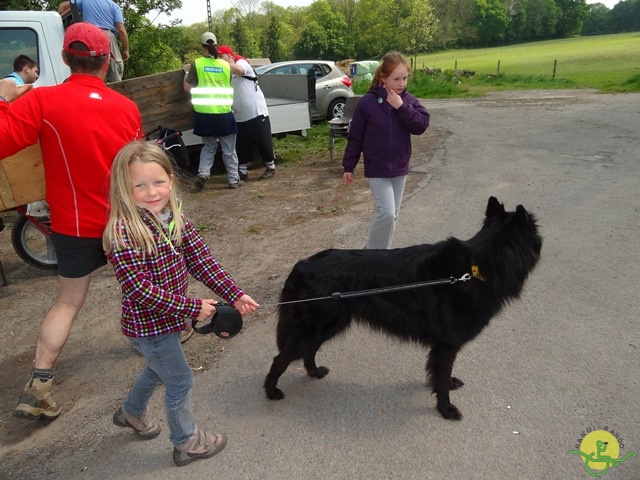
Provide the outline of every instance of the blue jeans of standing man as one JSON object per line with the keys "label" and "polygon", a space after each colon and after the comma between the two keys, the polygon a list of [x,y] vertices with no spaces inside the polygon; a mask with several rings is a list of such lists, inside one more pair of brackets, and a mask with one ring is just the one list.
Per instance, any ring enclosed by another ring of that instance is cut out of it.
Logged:
{"label": "blue jeans of standing man", "polygon": [[406,175],[392,178],[368,178],[369,185],[376,205],[376,210],[372,222],[368,242],[365,249],[387,249],[391,248],[395,227],[401,204],[406,180]]}
{"label": "blue jeans of standing man", "polygon": [[147,408],[150,399],[156,388],[162,384],[165,386],[165,401],[167,420],[170,431],[170,440],[173,445],[180,445],[186,443],[195,431],[196,427],[191,408],[190,395],[194,382],[193,373],[187,362],[180,342],[181,338],[180,332],[149,337],[135,338],[128,337],[129,342],[144,356],[145,366],[129,392],[123,408],[129,414],[137,417],[143,414]]}
{"label": "blue jeans of standing man", "polygon": [[238,158],[236,154],[236,133],[225,136],[217,137],[201,137],[203,142],[203,147],[201,151],[198,172],[198,176],[204,176],[209,179],[211,169],[214,164],[217,147],[219,140],[222,150],[222,158],[226,169],[229,184],[234,184],[239,182],[238,163]]}

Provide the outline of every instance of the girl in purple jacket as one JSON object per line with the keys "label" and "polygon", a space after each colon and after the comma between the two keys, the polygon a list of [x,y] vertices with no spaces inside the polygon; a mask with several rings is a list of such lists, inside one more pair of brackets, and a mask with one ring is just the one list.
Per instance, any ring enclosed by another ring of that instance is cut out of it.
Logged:
{"label": "girl in purple jacket", "polygon": [[360,100],[354,112],[348,136],[348,143],[343,157],[344,179],[347,184],[353,183],[353,172],[362,153],[364,166],[364,175],[368,180],[376,206],[366,249],[387,249],[391,247],[395,226],[401,204],[411,153],[411,134],[419,135],[425,132],[429,125],[430,115],[417,99],[406,90],[410,67],[403,55],[397,52],[389,52],[383,56],[381,64],[376,70],[370,90]]}

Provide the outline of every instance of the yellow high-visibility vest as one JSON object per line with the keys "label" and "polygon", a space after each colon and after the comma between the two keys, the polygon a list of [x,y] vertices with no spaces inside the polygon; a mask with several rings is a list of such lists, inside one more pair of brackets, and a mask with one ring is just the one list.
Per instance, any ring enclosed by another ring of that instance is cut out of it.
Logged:
{"label": "yellow high-visibility vest", "polygon": [[227,62],[209,57],[202,57],[194,60],[198,82],[198,86],[191,89],[191,100],[195,111],[200,113],[215,114],[222,114],[231,112],[233,97],[233,89],[230,82],[231,75],[230,66]]}

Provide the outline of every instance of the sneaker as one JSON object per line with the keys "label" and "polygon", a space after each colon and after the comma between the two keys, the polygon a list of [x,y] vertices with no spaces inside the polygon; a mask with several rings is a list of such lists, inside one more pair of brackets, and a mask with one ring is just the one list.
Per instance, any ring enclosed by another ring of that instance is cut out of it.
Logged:
{"label": "sneaker", "polygon": [[62,409],[52,398],[50,393],[52,386],[53,378],[46,381],[38,378],[31,378],[26,385],[17,405],[14,411],[14,415],[20,417],[34,419],[42,417],[51,421],[61,415]]}
{"label": "sneaker", "polygon": [[274,168],[267,168],[264,173],[260,176],[260,180],[262,180],[270,178],[274,176],[276,171],[276,169]]}
{"label": "sneaker", "polygon": [[209,458],[217,454],[225,448],[227,440],[225,434],[209,434],[201,430],[196,427],[196,431],[186,443],[179,446],[175,446],[173,452],[173,459],[175,464],[179,466],[184,466],[189,464],[196,460]]}
{"label": "sneaker", "polygon": [[195,182],[194,187],[197,192],[198,192],[202,191],[208,179],[205,175],[198,175]]}
{"label": "sneaker", "polygon": [[181,330],[181,336],[180,340],[183,345],[192,336],[194,331],[191,325],[186,325],[189,327],[185,330]]}
{"label": "sneaker", "polygon": [[248,173],[239,172],[239,176],[240,180],[244,181],[248,181],[249,177],[248,178]]}
{"label": "sneaker", "polygon": [[239,182],[233,183],[229,183],[228,188],[233,189],[235,189],[239,187],[244,185],[244,181],[242,180],[237,181]]}
{"label": "sneaker", "polygon": [[131,428],[138,437],[143,440],[149,440],[157,437],[161,433],[161,429],[154,421],[147,419],[147,411],[138,417],[127,414],[121,406],[115,413],[113,417],[113,423],[122,428],[127,427]]}

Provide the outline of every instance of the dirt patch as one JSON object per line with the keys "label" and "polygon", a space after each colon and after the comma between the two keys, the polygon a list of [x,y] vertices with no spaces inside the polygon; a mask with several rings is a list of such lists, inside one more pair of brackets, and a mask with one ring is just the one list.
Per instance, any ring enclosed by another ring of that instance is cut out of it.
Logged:
{"label": "dirt patch", "polygon": [[[3,334],[0,338],[0,460],[3,465],[0,478],[39,478],[54,471],[47,471],[47,459],[83,449],[89,453],[98,449],[103,435],[109,436],[98,421],[116,410],[142,364],[142,359],[128,344],[119,330],[119,287],[109,266],[95,272],[86,305],[76,320],[69,339],[56,366],[54,396],[64,409],[63,416],[51,423],[26,421],[11,416],[17,400],[31,370],[39,324],[55,297],[57,284],[55,275],[40,271],[23,263],[12,249],[9,227],[0,236],[0,257],[10,284],[0,290]],[[331,247],[342,248],[365,244],[366,237],[349,235],[349,226],[362,221],[368,222],[373,206],[367,183],[360,175],[352,186],[343,185],[339,156],[331,162],[328,152],[324,157],[306,159],[294,165],[281,164],[275,177],[264,181],[257,181],[262,169],[249,172],[252,179],[243,187],[233,190],[227,189],[226,175],[215,175],[201,193],[185,193],[183,197],[186,212],[202,232],[217,258],[243,288],[261,303],[275,303],[285,278],[295,262],[320,250]],[[214,337],[195,335],[183,346],[190,364],[197,374],[214,367],[219,356],[224,354],[225,342]],[[432,129],[414,140],[414,172],[408,178],[407,193],[424,182],[429,170],[424,168],[430,154],[444,140],[444,133]],[[273,309],[264,309],[246,318],[245,323],[260,322],[273,314]],[[192,280],[190,287],[193,296],[204,296],[207,288]]]}

